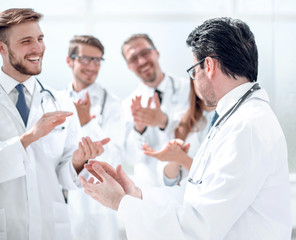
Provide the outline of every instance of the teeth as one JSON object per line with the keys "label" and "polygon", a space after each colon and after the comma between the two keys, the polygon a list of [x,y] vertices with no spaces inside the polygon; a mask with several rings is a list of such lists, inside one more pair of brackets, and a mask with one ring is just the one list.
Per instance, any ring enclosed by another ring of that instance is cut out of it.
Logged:
{"label": "teeth", "polygon": [[147,71],[150,67],[148,66],[146,67],[141,69],[142,73],[143,72]]}
{"label": "teeth", "polygon": [[40,59],[40,57],[30,57],[32,58],[28,58],[28,60],[32,61],[36,61]]}

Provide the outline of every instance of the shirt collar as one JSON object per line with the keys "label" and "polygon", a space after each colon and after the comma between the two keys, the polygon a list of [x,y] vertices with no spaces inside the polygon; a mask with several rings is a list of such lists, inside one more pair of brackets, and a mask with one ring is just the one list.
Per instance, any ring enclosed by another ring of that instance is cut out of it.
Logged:
{"label": "shirt collar", "polygon": [[87,90],[91,98],[98,98],[98,99],[102,98],[102,93],[101,93],[103,89],[100,84],[99,84],[95,82],[78,92],[76,92],[73,88],[73,83],[70,83],[68,88],[69,96],[75,100],[76,100],[79,98],[84,99],[85,95],[85,91]]}
{"label": "shirt collar", "polygon": [[223,116],[231,107],[235,105],[240,98],[256,83],[251,82],[247,82],[247,83],[242,84],[232,90],[222,97],[218,103],[217,106],[216,110],[219,116]]}
{"label": "shirt collar", "polygon": [[[20,83],[2,71],[2,69],[1,68],[0,75],[0,83],[7,94],[8,94]],[[35,81],[36,81],[34,76],[32,76],[24,82],[21,84],[25,84],[24,85],[32,97],[34,90],[35,85]]]}
{"label": "shirt collar", "polygon": [[145,92],[149,95],[153,95],[155,90],[156,89],[157,89],[162,92],[165,92],[167,88],[170,81],[169,77],[166,75],[164,75],[164,77],[157,87],[155,88],[145,85],[142,81],[141,83],[141,87],[144,92]]}

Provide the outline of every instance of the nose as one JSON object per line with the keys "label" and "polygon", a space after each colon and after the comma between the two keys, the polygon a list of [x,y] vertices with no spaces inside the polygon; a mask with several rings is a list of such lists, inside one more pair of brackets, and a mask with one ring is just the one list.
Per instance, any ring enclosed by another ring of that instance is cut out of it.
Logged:
{"label": "nose", "polygon": [[38,52],[44,52],[45,50],[45,45],[43,41],[39,42],[41,41],[36,40],[33,45],[33,46],[32,50]]}
{"label": "nose", "polygon": [[137,57],[137,59],[138,65],[142,65],[146,63],[147,61],[147,60],[144,56],[140,55]]}

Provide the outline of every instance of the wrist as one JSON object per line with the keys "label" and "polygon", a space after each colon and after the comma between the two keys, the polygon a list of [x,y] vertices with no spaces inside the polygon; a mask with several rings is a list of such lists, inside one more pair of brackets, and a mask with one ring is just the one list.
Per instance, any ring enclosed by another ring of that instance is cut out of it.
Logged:
{"label": "wrist", "polygon": [[82,127],[91,121],[91,118],[87,119],[80,119],[80,123]]}
{"label": "wrist", "polygon": [[39,139],[34,139],[33,133],[30,131],[28,132],[26,132],[20,136],[20,140],[22,144],[25,149],[33,142]]}

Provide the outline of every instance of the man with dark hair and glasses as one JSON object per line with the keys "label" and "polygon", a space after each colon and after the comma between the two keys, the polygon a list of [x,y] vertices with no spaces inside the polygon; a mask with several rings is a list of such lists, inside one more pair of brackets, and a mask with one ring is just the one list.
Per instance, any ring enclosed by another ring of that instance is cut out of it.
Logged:
{"label": "man with dark hair and glasses", "polygon": [[167,179],[163,173],[163,169],[166,163],[158,161],[157,159],[144,155],[142,148],[143,143],[150,145],[153,149],[158,150],[169,141],[166,130],[171,128],[167,126],[172,123],[173,115],[188,108],[189,104],[189,94],[190,86],[189,81],[172,76],[163,72],[160,66],[159,60],[160,54],[150,37],[146,34],[134,34],[125,41],[122,46],[122,54],[130,70],[137,75],[141,81],[136,89],[123,102],[124,109],[126,113],[126,125],[127,135],[125,144],[126,150],[126,155],[125,160],[134,167],[134,173],[135,181],[142,185],[146,185],[159,186],[164,184],[164,181],[174,181],[174,179]]}
{"label": "man with dark hair and glasses", "polygon": [[[96,81],[100,70],[102,61],[104,61],[104,47],[98,38],[88,35],[79,35],[72,38],[70,42],[67,59],[67,63],[73,74],[73,79],[66,91],[66,93],[75,104],[78,114],[83,133],[95,140],[110,137],[111,141],[106,145],[104,153],[98,160],[102,157],[102,160],[106,161],[115,167],[121,162],[121,146],[123,146],[124,126],[121,104],[119,100],[105,89]],[[96,202],[79,189],[68,192],[68,202],[70,209],[73,239],[91,239],[98,238],[108,240],[118,239],[117,219],[114,212]],[[95,225],[89,223],[90,220],[99,223]],[[85,170],[86,177],[88,172]]]}
{"label": "man with dark hair and glasses", "polygon": [[216,111],[219,116],[195,157],[191,166],[188,179],[184,179],[179,186],[168,188],[148,188],[140,190],[125,174],[120,166],[116,170],[104,163],[92,162],[85,167],[98,178],[101,182],[81,180],[86,192],[95,199],[118,211],[119,216],[125,224],[128,240],[147,239],[160,240],[164,239],[177,240],[181,239],[242,240],[284,240],[291,240],[291,217],[289,183],[289,174],[287,160],[287,147],[284,135],[277,119],[269,105],[269,101],[266,91],[260,88],[257,82],[258,55],[254,36],[247,24],[240,20],[228,18],[214,18],[206,21],[191,32],[186,42],[193,50],[193,67],[187,71],[194,80],[195,91],[200,93],[207,106],[216,106]]}

